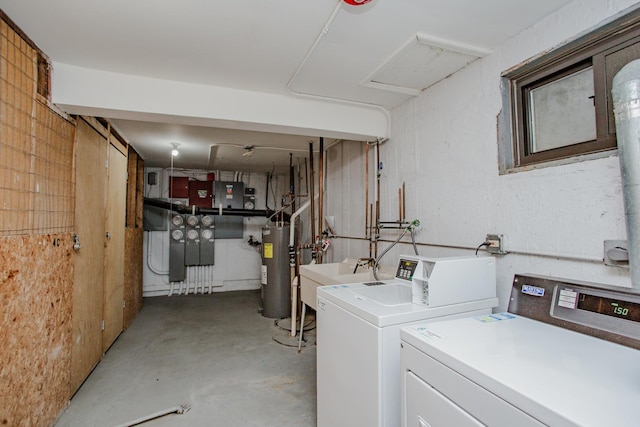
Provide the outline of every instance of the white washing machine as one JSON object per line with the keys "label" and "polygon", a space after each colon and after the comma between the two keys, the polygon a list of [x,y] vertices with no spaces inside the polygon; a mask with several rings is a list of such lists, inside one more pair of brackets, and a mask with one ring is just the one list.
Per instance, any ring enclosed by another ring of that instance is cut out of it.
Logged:
{"label": "white washing machine", "polygon": [[[458,259],[451,270],[459,274],[461,264],[468,264],[467,272],[476,272],[476,278],[464,283],[434,281],[428,285],[436,301],[439,297],[439,288],[444,286],[449,297],[446,304],[440,306],[412,303],[412,281],[414,276],[419,276],[424,283],[429,275],[422,267],[441,272],[447,269],[439,260],[429,260],[403,256],[399,263],[396,279],[378,282],[326,286],[317,288],[317,427],[397,427],[400,423],[400,327],[427,320],[488,314],[498,303],[495,293],[495,262],[493,258]],[[438,268],[433,268],[435,263],[440,263]]]}
{"label": "white washing machine", "polygon": [[402,425],[414,427],[487,426],[503,427],[554,426],[640,426],[640,295],[627,289],[598,286],[530,275],[516,275],[508,313],[412,325],[401,329]]}

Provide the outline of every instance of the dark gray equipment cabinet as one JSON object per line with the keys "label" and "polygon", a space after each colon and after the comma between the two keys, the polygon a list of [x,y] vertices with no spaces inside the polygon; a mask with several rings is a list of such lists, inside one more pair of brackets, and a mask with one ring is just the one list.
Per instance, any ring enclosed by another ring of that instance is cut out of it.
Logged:
{"label": "dark gray equipment cabinet", "polygon": [[195,266],[200,265],[200,219],[199,215],[185,215],[186,229],[185,261],[185,266]]}
{"label": "dark gray equipment cabinet", "polygon": [[221,216],[215,216],[215,239],[243,239],[243,228],[244,226],[243,217],[239,216]]}
{"label": "dark gray equipment cabinet", "polygon": [[216,181],[215,184],[215,190],[214,197],[215,195],[214,209],[221,206],[225,209],[231,208],[232,209],[242,209],[244,204],[244,182]]}
{"label": "dark gray equipment cabinet", "polygon": [[185,219],[183,215],[174,213],[171,213],[170,228],[170,246],[169,269],[169,282],[177,282],[182,281],[186,278],[185,255],[186,229]]}
{"label": "dark gray equipment cabinet", "polygon": [[200,265],[214,265],[215,230],[214,219],[213,215],[202,215],[200,222],[201,226],[200,231]]}
{"label": "dark gray equipment cabinet", "polygon": [[[163,208],[150,205],[145,203],[143,206],[143,227],[144,231],[166,231],[168,226],[167,214],[167,210]],[[166,201],[169,199],[161,199],[160,200]]]}
{"label": "dark gray equipment cabinet", "polygon": [[[245,194],[243,182],[215,181],[215,201],[214,208],[219,208],[221,205],[223,209],[244,209],[244,196]],[[239,216],[231,216],[224,215],[215,217],[215,239],[243,239],[243,234],[244,224],[243,217]]]}

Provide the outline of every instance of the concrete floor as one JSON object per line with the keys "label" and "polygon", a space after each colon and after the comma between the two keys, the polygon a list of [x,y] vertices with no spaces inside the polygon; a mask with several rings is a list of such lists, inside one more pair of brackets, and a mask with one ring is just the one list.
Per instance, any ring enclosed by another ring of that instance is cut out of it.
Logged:
{"label": "concrete floor", "polygon": [[[113,427],[177,405],[188,404],[192,409],[181,415],[174,414],[141,424],[150,427],[170,426],[279,427],[288,426],[303,427],[316,425],[316,349],[312,344],[301,351],[275,342],[274,338],[292,344],[285,331],[275,326],[274,321],[257,314],[261,296],[257,290],[193,296],[159,297],[145,299],[143,308],[131,327],[121,335],[73,398],[69,406],[57,423],[56,427],[97,426]],[[310,343],[314,341],[313,332],[308,334]]]}

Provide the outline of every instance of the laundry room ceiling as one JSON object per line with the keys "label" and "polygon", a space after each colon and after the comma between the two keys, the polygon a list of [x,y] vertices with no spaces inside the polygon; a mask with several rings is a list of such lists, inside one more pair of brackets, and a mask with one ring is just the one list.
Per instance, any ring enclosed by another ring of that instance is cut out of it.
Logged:
{"label": "laundry room ceiling", "polygon": [[[375,105],[390,110],[476,59],[488,54],[506,40],[566,4],[571,0],[374,0],[359,6],[348,5],[344,0],[121,0],[0,0],[0,7],[38,46],[53,62],[122,74],[293,97],[308,96],[345,100],[350,102]],[[167,166],[171,142],[178,142],[185,156],[175,160],[181,167],[211,169],[266,171],[289,163],[289,152],[305,157],[310,141],[318,142],[316,136],[262,132],[194,126],[189,117],[174,117],[170,123],[156,119],[123,119],[121,115],[112,122],[145,160],[147,166]],[[252,155],[246,155],[245,145],[256,147]],[[111,119],[106,108],[103,116]]]}

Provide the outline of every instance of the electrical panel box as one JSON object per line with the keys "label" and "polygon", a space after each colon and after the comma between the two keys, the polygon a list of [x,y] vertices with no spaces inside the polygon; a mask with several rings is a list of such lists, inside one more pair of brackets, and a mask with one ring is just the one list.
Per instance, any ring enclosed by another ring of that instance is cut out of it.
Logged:
{"label": "electrical panel box", "polygon": [[170,191],[169,198],[189,198],[189,177],[178,177],[170,176]]}
{"label": "electrical panel box", "polygon": [[249,187],[245,188],[245,189],[243,201],[243,208],[247,210],[252,210],[256,208],[255,188],[247,188]]}
{"label": "electrical panel box", "polygon": [[[166,231],[168,227],[167,213],[166,209],[146,204],[143,204],[143,227],[144,231]],[[160,200],[166,200],[165,198]]]}
{"label": "electrical panel box", "polygon": [[214,265],[214,246],[215,240],[214,227],[215,229],[214,218],[212,215],[204,215],[201,217],[200,240],[200,265]]}
{"label": "electrical panel box", "polygon": [[189,197],[189,205],[208,208],[212,208],[213,198],[213,181],[189,181],[188,185]]}
{"label": "electrical panel box", "polygon": [[215,181],[215,203],[214,207],[222,206],[225,209],[243,209],[244,201],[244,182]]}
{"label": "electrical panel box", "polygon": [[169,275],[169,282],[177,282],[182,281],[186,278],[185,255],[186,227],[184,216],[180,214],[171,213],[170,230],[170,240]]}
{"label": "electrical panel box", "polygon": [[200,264],[200,219],[198,215],[185,215],[186,229],[185,257],[184,261],[186,266],[196,266]]}
{"label": "electrical panel box", "polygon": [[152,185],[157,185],[158,183],[158,173],[156,172],[149,172],[147,175],[147,184],[151,186]]}
{"label": "electrical panel box", "polygon": [[215,216],[215,239],[239,239],[243,238],[243,217],[239,216]]}

